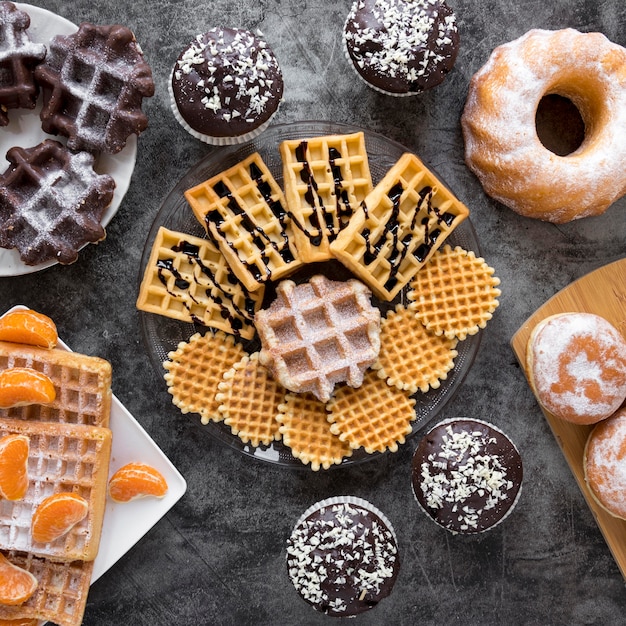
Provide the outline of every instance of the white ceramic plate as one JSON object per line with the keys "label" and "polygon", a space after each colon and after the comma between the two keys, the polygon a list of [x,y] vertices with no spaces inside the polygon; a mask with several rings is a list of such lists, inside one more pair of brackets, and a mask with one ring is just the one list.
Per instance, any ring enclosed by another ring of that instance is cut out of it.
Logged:
{"label": "white ceramic plate", "polygon": [[[92,579],[92,584],[110,568],[129,550],[162,518],[183,495],[186,490],[186,481],[183,477],[142,427],[113,394],[110,422],[110,427],[113,434],[109,476],[126,463],[135,461],[150,464],[162,473],[168,484],[168,491],[165,497],[160,499],[152,498],[139,499],[128,503],[115,503],[107,498],[101,540],[98,555],[95,561]],[[71,349],[59,338],[58,348]],[[9,310],[26,309],[24,305],[18,305]]]}
{"label": "white ceramic plate", "polygon": [[[34,147],[46,138],[54,139],[62,143],[66,142],[65,138],[46,134],[42,129],[39,115],[41,106],[41,98],[35,110],[13,109],[9,111],[9,125],[0,129],[0,171],[4,172],[9,164],[5,157],[8,150],[15,146],[26,148]],[[101,174],[109,174],[115,180],[116,186],[112,202],[101,221],[105,228],[117,211],[128,189],[135,164],[137,148],[137,135],[131,135],[124,149],[116,155],[101,154],[96,158],[94,169]],[[63,17],[44,9],[30,5],[17,3],[16,6],[30,15],[31,23],[28,33],[33,41],[46,44],[56,35],[67,35],[76,31],[78,27]],[[0,276],[16,276],[36,272],[56,264],[56,260],[33,266],[28,266],[21,261],[19,254],[15,249],[0,249]]]}

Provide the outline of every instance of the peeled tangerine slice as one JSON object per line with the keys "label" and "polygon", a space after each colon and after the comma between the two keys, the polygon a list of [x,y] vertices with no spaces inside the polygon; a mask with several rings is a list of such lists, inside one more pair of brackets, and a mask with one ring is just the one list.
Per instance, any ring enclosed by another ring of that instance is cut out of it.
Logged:
{"label": "peeled tangerine slice", "polygon": [[19,309],[8,313],[0,318],[0,340],[17,343],[37,346],[49,349],[53,348],[57,345],[58,339],[58,335],[56,326],[53,320],[47,316],[30,309]]}
{"label": "peeled tangerine slice", "polygon": [[21,367],[7,368],[0,372],[0,408],[9,408],[37,404],[48,404],[54,401],[56,397],[56,393],[54,385],[48,376],[31,368]]}
{"label": "peeled tangerine slice", "polygon": [[44,499],[38,506],[32,518],[31,534],[34,541],[41,543],[49,543],[68,533],[73,527],[87,516],[89,506],[87,500],[78,494],[71,492],[64,492],[51,495]]}
{"label": "peeled tangerine slice", "polygon": [[0,553],[0,605],[7,605],[12,606],[21,604],[28,600],[34,593],[38,585],[36,577],[31,573],[11,563],[4,555]]}
{"label": "peeled tangerine slice", "polygon": [[168,486],[166,480],[154,467],[146,464],[133,462],[128,464],[117,470],[109,480],[109,495],[112,500],[119,503],[128,502],[137,498],[151,496],[159,498],[163,497],[167,494]]}
{"label": "peeled tangerine slice", "polygon": [[29,439],[27,436],[16,434],[12,434],[4,436],[0,440],[0,496],[5,499],[13,501],[23,499],[28,489],[29,483],[28,473]]}

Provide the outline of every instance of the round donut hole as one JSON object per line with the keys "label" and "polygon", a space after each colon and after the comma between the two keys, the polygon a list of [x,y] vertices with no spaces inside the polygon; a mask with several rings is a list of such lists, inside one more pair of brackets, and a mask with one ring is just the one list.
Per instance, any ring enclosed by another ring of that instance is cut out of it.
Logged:
{"label": "round donut hole", "polygon": [[582,144],[585,138],[585,125],[582,117],[577,107],[569,98],[556,94],[548,94],[541,99],[536,112],[536,131],[539,139],[544,147],[558,156],[566,156],[576,151]]}

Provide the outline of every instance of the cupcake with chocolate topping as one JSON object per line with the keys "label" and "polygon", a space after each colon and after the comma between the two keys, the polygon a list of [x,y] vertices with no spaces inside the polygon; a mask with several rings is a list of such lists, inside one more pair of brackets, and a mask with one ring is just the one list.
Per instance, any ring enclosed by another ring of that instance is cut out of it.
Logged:
{"label": "cupcake with chocolate topping", "polygon": [[261,34],[235,28],[215,28],[199,35],[185,48],[176,61],[169,85],[173,113],[181,125],[193,136],[209,144],[222,145],[241,143],[253,138],[265,129],[277,111],[283,95],[283,83],[282,72],[275,56]]}
{"label": "cupcake with chocolate topping", "polygon": [[289,577],[300,596],[317,610],[330,616],[349,617],[368,611],[390,594],[398,574],[400,565],[395,534],[390,523],[378,509],[363,499],[347,496],[341,496],[320,501],[305,511],[295,526],[287,544],[287,562]]}
{"label": "cupcake with chocolate topping", "polygon": [[474,534],[489,530],[504,520],[512,511],[520,496],[523,476],[522,459],[517,449],[507,436],[494,426],[481,420],[458,418],[443,421],[428,432],[419,443],[414,455],[412,465],[412,482],[414,495],[421,507],[432,520],[454,534]]}
{"label": "cupcake with chocolate topping", "polygon": [[357,73],[370,87],[387,95],[398,96],[416,95],[441,83],[454,65],[459,50],[459,36],[454,11],[442,0],[355,0],[344,26],[344,40],[346,56]]}

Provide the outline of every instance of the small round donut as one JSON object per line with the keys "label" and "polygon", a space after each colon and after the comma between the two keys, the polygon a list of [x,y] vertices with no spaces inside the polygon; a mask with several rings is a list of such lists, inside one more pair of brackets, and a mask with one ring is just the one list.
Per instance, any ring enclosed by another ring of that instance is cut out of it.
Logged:
{"label": "small round donut", "polygon": [[621,409],[611,417],[595,426],[591,432],[587,440],[584,453],[583,465],[585,479],[593,497],[602,507],[612,515],[622,519],[626,519],[626,446],[626,409]]}
{"label": "small round donut", "polygon": [[605,319],[597,315],[579,312],[553,315],[540,322],[533,330],[529,339],[526,354],[526,367],[530,384],[540,404],[554,416],[576,424],[593,424],[610,416],[620,407],[626,397],[626,342],[617,329]]}
{"label": "small round donut", "polygon": [[[533,29],[518,39],[495,48],[485,65],[472,77],[461,121],[465,145],[465,162],[478,178],[487,194],[522,215],[555,223],[564,223],[579,218],[601,214],[614,202],[626,193],[626,142],[623,131],[626,126],[626,49],[611,42],[602,33],[582,33],[569,28],[555,31]],[[559,156],[543,146],[536,132],[536,113],[542,97],[553,94],[567,98],[577,107],[585,126],[585,138],[577,150],[566,156]]]}

